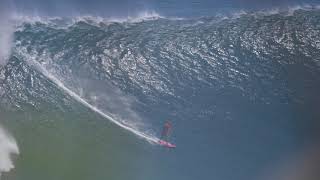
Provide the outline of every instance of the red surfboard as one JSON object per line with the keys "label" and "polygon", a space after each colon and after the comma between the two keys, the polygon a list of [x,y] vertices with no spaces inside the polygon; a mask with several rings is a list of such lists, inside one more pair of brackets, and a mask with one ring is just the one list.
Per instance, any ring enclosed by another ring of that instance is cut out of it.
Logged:
{"label": "red surfboard", "polygon": [[159,145],[169,148],[174,148],[177,146],[174,144],[172,144],[168,142],[163,140],[159,140],[158,143]]}

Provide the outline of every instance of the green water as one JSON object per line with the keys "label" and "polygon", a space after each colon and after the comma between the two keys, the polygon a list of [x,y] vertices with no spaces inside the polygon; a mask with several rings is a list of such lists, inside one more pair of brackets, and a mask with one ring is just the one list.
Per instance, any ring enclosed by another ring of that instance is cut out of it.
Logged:
{"label": "green water", "polygon": [[140,179],[144,171],[151,167],[150,161],[150,144],[138,138],[119,128],[113,124],[84,108],[79,108],[81,111],[72,113],[68,111],[64,112],[53,109],[43,109],[37,110],[26,108],[20,111],[9,111],[1,112],[2,123],[11,133],[17,141],[20,151],[20,155],[15,158],[15,164],[16,168],[9,173],[4,174],[3,179],[14,180],[50,180],[73,179],[81,180],[108,179]]}

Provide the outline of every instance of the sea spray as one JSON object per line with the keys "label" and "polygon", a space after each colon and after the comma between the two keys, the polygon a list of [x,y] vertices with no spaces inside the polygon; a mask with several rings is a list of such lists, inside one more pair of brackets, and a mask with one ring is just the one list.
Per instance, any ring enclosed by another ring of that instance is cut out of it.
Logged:
{"label": "sea spray", "polygon": [[42,66],[42,64],[35,60],[34,57],[30,57],[26,51],[21,49],[21,51],[16,51],[16,53],[21,55],[21,56],[26,58],[26,63],[27,63],[33,67],[45,76],[51,81],[60,89],[62,90],[77,101],[90,109],[103,117],[109,120],[120,127],[146,140],[151,143],[156,143],[158,142],[158,138],[140,131],[122,121],[122,120],[110,113],[102,111],[95,106],[91,104],[84,99],[79,95],[70,89],[61,81],[47,70],[46,68]]}
{"label": "sea spray", "polygon": [[0,178],[3,172],[9,172],[14,166],[11,156],[15,154],[19,154],[19,149],[17,144],[15,140],[4,128],[0,126]]}
{"label": "sea spray", "polygon": [[10,23],[6,20],[0,19],[0,64],[1,66],[5,65],[10,55],[11,49],[11,45],[12,39],[13,29],[10,25]]}
{"label": "sea spray", "polygon": [[4,1],[0,6],[0,68],[5,65],[8,60],[9,57],[11,52],[13,35],[14,31],[13,24],[10,22],[11,16],[9,12],[10,7],[11,7],[9,2]]}

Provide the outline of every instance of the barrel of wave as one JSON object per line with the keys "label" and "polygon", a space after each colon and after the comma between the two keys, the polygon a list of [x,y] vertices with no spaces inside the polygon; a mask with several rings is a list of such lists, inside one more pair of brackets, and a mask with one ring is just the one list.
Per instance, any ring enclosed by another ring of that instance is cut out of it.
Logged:
{"label": "barrel of wave", "polygon": [[19,153],[19,149],[17,144],[14,138],[1,126],[0,127],[0,178],[2,174],[2,173],[7,172],[14,168],[13,160],[12,159],[12,155],[18,155]]}

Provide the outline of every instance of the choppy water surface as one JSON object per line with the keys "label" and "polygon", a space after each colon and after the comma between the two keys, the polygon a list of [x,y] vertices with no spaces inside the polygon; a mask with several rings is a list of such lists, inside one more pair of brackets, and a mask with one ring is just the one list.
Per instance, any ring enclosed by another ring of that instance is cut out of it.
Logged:
{"label": "choppy water surface", "polygon": [[[320,83],[320,11],[316,9],[300,10],[284,12],[242,14],[230,17],[208,17],[183,19],[162,17],[155,14],[141,19],[114,20],[105,18],[84,17],[78,18],[31,18],[21,17],[16,19],[16,29],[14,33],[14,45],[9,61],[1,71],[0,81],[1,111],[3,123],[14,135],[20,145],[20,155],[16,159],[16,170],[5,175],[5,179],[183,179],[263,179],[267,174],[273,177],[274,169],[278,169],[297,154],[312,146],[318,138],[319,101]],[[161,126],[165,119],[170,119],[174,125],[174,131],[170,139],[179,146],[174,150],[167,150],[155,145]]]}

